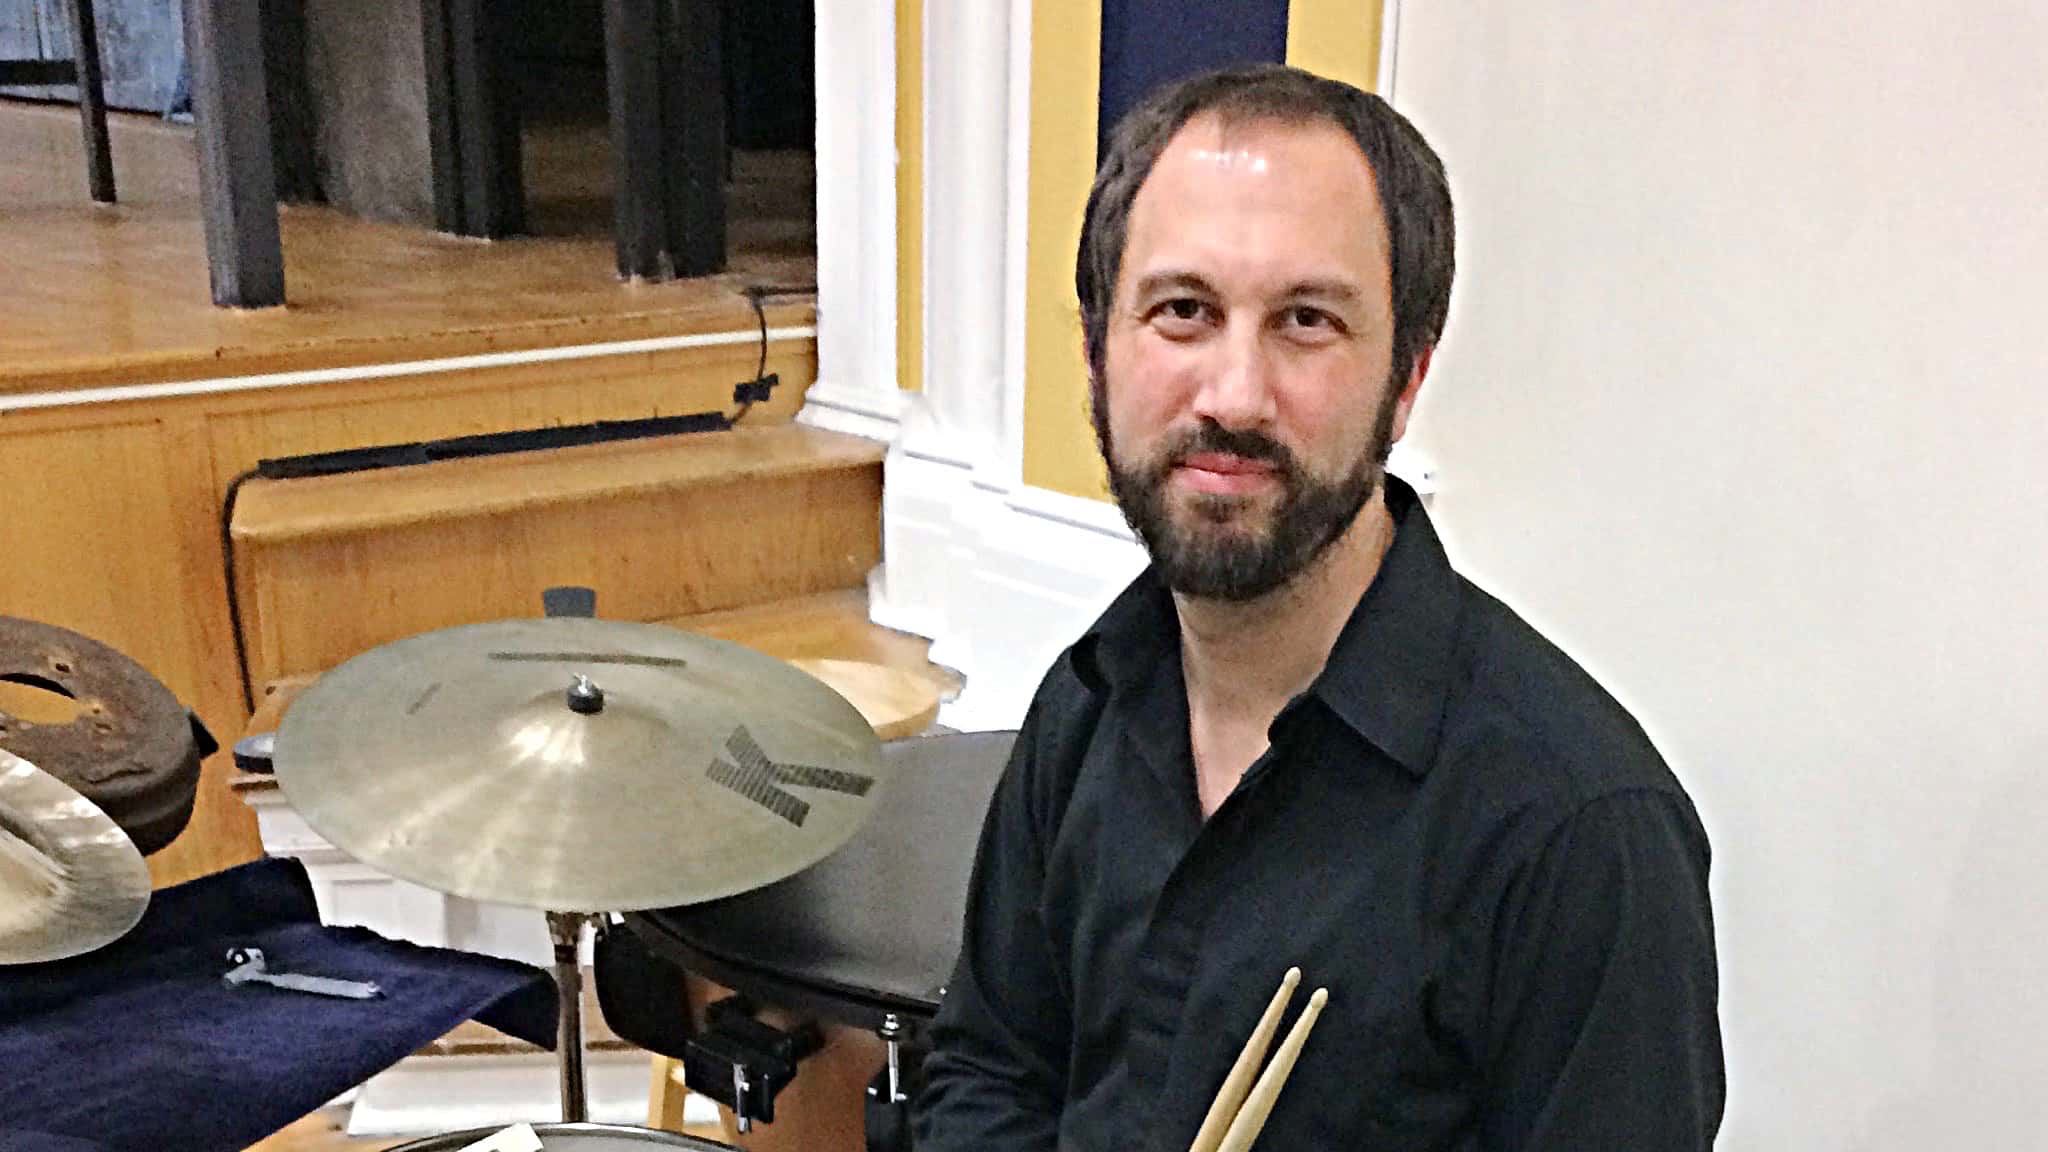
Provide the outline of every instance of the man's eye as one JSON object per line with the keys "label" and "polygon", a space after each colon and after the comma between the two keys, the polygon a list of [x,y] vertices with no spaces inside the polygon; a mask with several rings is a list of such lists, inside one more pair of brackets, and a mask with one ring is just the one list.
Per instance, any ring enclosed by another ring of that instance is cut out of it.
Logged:
{"label": "man's eye", "polygon": [[1311,307],[1298,307],[1290,310],[1289,322],[1298,327],[1309,328],[1325,328],[1334,326],[1334,320],[1327,312]]}
{"label": "man's eye", "polygon": [[1180,321],[1194,321],[1200,319],[1204,309],[1200,301],[1187,298],[1181,298],[1165,302],[1160,308],[1163,314]]}

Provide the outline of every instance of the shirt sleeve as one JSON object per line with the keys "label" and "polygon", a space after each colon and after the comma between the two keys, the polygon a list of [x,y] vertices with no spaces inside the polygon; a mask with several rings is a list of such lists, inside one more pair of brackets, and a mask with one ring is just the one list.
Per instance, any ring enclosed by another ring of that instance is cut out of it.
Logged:
{"label": "shirt sleeve", "polygon": [[1712,1146],[1722,1113],[1725,1085],[1717,1011],[1718,981],[1707,879],[1709,856],[1704,833],[1683,798],[1647,790],[1602,796],[1567,820],[1508,892],[1495,927],[1493,988],[1488,1025],[1490,1064],[1484,1147],[1501,1152],[1597,1152],[1651,1149],[1669,1152],[1704,1152]]}
{"label": "shirt sleeve", "polygon": [[1050,768],[1036,706],[1021,728],[1011,761],[991,803],[977,851],[963,926],[962,950],[932,1029],[932,1050],[924,1065],[925,1085],[918,1098],[914,1121],[915,1145],[922,1152],[1053,1152],[1065,1093],[1071,1010],[1040,913],[1046,851],[1033,810],[1034,779]]}

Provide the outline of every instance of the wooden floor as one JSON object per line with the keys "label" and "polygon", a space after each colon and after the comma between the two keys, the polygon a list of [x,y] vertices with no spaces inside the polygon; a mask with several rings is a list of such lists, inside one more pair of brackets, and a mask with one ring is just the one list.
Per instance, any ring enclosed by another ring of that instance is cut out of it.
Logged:
{"label": "wooden floor", "polygon": [[[289,304],[250,313],[216,308],[210,302],[192,130],[134,113],[110,117],[120,204],[96,206],[86,194],[77,116],[72,108],[0,99],[0,341],[0,394],[344,366],[754,327],[755,319],[740,290],[748,284],[807,285],[815,281],[813,165],[807,153],[739,153],[729,200],[730,272],[717,277],[657,284],[618,281],[610,232],[609,164],[602,130],[591,124],[544,123],[526,137],[526,184],[536,236],[494,241],[459,238],[420,228],[367,221],[321,206],[285,206],[281,218]],[[808,324],[814,309],[806,299],[769,305],[770,324]]]}
{"label": "wooden floor", "polygon": [[377,1152],[406,1142],[413,1138],[368,1138],[350,1139],[345,1132],[347,1114],[345,1109],[335,1108],[315,1112],[252,1147],[248,1152]]}

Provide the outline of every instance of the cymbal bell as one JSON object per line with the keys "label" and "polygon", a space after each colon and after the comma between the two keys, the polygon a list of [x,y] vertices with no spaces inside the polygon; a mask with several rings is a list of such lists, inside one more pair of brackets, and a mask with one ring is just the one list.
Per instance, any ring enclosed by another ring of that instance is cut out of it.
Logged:
{"label": "cymbal bell", "polygon": [[0,964],[38,963],[87,953],[120,938],[140,921],[151,895],[150,879],[142,855],[132,840],[97,806],[62,781],[12,753],[0,749]]}
{"label": "cymbal bell", "polygon": [[757,888],[808,867],[853,836],[882,795],[888,770],[874,732],[854,707],[827,686],[784,662],[733,644],[662,626],[583,618],[539,618],[461,626],[399,640],[358,656],[321,677],[286,710],[276,740],[275,773],[289,800],[315,830],[358,860],[429,889],[473,899],[565,912],[626,911],[694,903]]}

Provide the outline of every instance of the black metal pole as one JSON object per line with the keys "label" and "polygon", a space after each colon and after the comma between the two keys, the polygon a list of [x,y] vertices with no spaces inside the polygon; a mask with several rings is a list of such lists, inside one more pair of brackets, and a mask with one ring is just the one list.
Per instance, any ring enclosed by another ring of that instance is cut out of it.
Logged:
{"label": "black metal pole", "polygon": [[587,918],[586,914],[547,912],[547,919],[553,946],[555,975],[559,998],[557,1050],[559,1062],[563,1122],[579,1123],[587,1120],[587,1098],[584,1065],[584,1036],[582,1022],[582,981],[579,956],[582,931]]}

